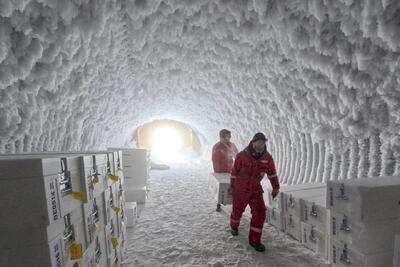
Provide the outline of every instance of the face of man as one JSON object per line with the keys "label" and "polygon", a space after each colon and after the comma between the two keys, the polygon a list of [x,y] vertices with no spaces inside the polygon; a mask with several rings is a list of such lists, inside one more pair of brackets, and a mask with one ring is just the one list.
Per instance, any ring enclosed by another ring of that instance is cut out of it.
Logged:
{"label": "face of man", "polygon": [[231,138],[230,134],[225,134],[224,136],[220,138],[221,142],[225,144],[229,144],[230,142],[230,138]]}
{"label": "face of man", "polygon": [[254,150],[258,153],[264,152],[263,151],[266,144],[266,142],[262,140],[258,140],[252,143],[253,145]]}

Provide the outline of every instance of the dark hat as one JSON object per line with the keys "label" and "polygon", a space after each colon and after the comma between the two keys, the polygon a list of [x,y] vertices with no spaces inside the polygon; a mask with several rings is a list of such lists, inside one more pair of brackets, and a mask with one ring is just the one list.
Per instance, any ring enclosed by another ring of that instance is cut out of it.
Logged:
{"label": "dark hat", "polygon": [[260,133],[256,133],[251,141],[252,142],[254,142],[260,140],[264,141],[268,141],[268,140],[263,133],[259,132]]}
{"label": "dark hat", "polygon": [[230,131],[226,129],[222,129],[221,131],[220,129],[219,136],[222,138],[226,135],[228,134],[231,135],[231,132]]}

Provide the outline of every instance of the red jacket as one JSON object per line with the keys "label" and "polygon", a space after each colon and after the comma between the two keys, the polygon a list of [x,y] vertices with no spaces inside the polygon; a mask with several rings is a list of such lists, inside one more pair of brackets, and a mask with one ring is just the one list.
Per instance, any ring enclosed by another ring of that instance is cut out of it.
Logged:
{"label": "red jacket", "polygon": [[245,191],[251,193],[255,193],[264,192],[260,183],[265,173],[267,175],[274,189],[279,189],[279,181],[277,176],[274,162],[272,156],[266,151],[259,159],[255,159],[247,149],[246,149],[237,154],[231,173],[231,185],[235,190],[241,191]]}
{"label": "red jacket", "polygon": [[218,142],[218,143],[214,145],[212,152],[212,160],[213,164],[214,172],[226,172],[230,173],[233,165],[234,159],[238,151],[236,147],[233,143],[226,145],[222,142]]}

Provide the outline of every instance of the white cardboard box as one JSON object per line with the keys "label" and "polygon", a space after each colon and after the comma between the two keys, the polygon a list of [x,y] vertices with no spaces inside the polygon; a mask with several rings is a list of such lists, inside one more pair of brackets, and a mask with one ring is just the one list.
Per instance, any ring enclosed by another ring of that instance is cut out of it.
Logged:
{"label": "white cardboard box", "polygon": [[332,238],[330,244],[330,254],[331,262],[332,266],[349,267],[347,266],[366,267],[388,267],[392,266],[393,262],[393,250],[385,252],[377,253],[372,253],[364,254],[359,252],[346,243],[338,241]]}
{"label": "white cardboard box", "polygon": [[398,217],[400,213],[400,176],[394,176],[392,177],[381,177],[361,179],[357,179],[333,181],[328,181],[327,192],[327,204],[330,209],[347,215],[358,221],[375,221]]}
{"label": "white cardboard box", "polygon": [[264,195],[264,199],[267,206],[269,207],[273,207],[278,208],[283,211],[283,195],[282,193],[292,192],[301,190],[317,188],[326,187],[326,183],[311,183],[301,184],[291,185],[281,186],[280,188],[278,196],[273,199],[272,198],[271,191],[272,193],[272,188],[268,179],[263,179],[262,183],[264,191],[265,191]]}
{"label": "white cardboard box", "polygon": [[96,197],[100,195],[106,188],[105,186],[106,182],[106,170],[102,155],[84,155],[81,160],[81,164],[83,167],[82,174],[85,178],[85,190],[89,196],[87,200],[91,200]]}
{"label": "white cardboard box", "polygon": [[125,194],[124,197],[125,201],[130,202],[145,203],[147,196],[147,192],[146,187],[140,187],[136,188],[130,188],[125,190],[124,193]]}
{"label": "white cardboard box", "polygon": [[[23,247],[36,246],[40,245],[47,244],[52,240],[58,236],[63,234],[65,228],[65,224],[64,217],[47,226],[31,227],[29,225],[29,219],[25,220],[26,225],[10,227],[8,226],[2,226],[0,223],[0,231],[1,235],[0,242],[0,249]],[[80,240],[80,243],[86,244],[85,240],[84,225],[82,211],[80,207],[68,214],[70,221],[74,227],[74,231],[77,240]]]}
{"label": "white cardboard box", "polygon": [[125,210],[126,214],[127,222],[126,226],[129,227],[134,227],[136,223],[137,217],[137,203],[135,202],[126,202],[126,208]]}
{"label": "white cardboard box", "polygon": [[327,260],[328,256],[328,246],[329,246],[327,237],[325,233],[326,232],[322,232],[312,225],[307,223],[301,222],[301,242],[307,247],[313,251],[317,253]]}
{"label": "white cardboard box", "polygon": [[292,214],[293,215],[299,218],[302,218],[302,212],[301,199],[307,199],[325,195],[326,189],[325,187],[320,187],[318,188],[310,188],[296,191],[288,192],[284,192],[282,193],[284,208],[284,213]]}
{"label": "white cardboard box", "polygon": [[127,189],[131,188],[146,187],[147,185],[147,179],[141,179],[125,177],[124,184],[124,188]]}
{"label": "white cardboard box", "polygon": [[374,253],[386,251],[393,251],[394,243],[394,237],[396,233],[396,229],[400,222],[398,219],[388,219],[380,221],[364,223],[357,222],[352,218],[346,215],[332,211],[330,212],[329,227],[329,233],[333,239],[344,242],[349,245],[361,253]]}
{"label": "white cardboard box", "polygon": [[[79,220],[75,215],[71,215],[72,231],[66,232],[64,233],[65,226],[63,225],[61,234],[56,236],[50,241],[33,245],[29,245],[30,243],[16,247],[0,248],[0,266],[63,266],[67,267],[80,260],[71,260],[69,257],[69,249],[72,243],[82,245],[82,250],[85,251],[87,247],[85,240],[84,225],[81,216]],[[24,238],[28,239],[33,240],[32,239],[39,236],[33,229],[31,235]],[[70,233],[73,239],[71,242],[65,242],[66,238]],[[12,236],[18,233],[12,232]],[[19,232],[18,235],[22,235]],[[42,239],[47,237],[41,237]]]}
{"label": "white cardboard box", "polygon": [[145,149],[127,148],[110,148],[110,150],[118,150],[122,151],[123,165],[124,179],[134,179],[137,183],[136,187],[142,187],[147,185],[147,180],[149,176],[150,168],[150,151]]}
{"label": "white cardboard box", "polygon": [[90,244],[84,253],[82,260],[79,262],[78,267],[94,267],[98,266],[97,263],[101,266],[107,266],[106,244],[105,242],[104,231],[103,233],[99,233],[96,237],[93,243]]}
{"label": "white cardboard box", "polygon": [[282,212],[277,208],[273,207],[268,207],[267,210],[267,220],[266,218],[267,223],[274,226],[278,229],[282,231],[284,231],[284,227],[285,227],[284,223],[283,216]]}
{"label": "white cardboard box", "polygon": [[227,205],[232,204],[232,195],[227,191],[230,187],[230,174],[228,173],[210,173],[209,178],[208,184],[209,190],[216,201],[218,205],[219,204]]}
{"label": "white cardboard box", "polygon": [[124,187],[122,183],[120,182],[118,183],[115,184],[115,185],[117,192],[116,197],[117,205],[119,205],[119,206],[123,203],[125,202],[124,195],[125,195],[124,192]]}
{"label": "white cardboard box", "polygon": [[113,215],[112,209],[111,209],[113,201],[113,195],[110,188],[107,188],[102,194],[103,204],[103,208],[104,216],[101,217],[104,218],[104,224],[102,225],[108,225],[110,222]]}
{"label": "white cardboard box", "polygon": [[[24,225],[29,217],[30,227],[39,227],[51,224],[81,205],[84,201],[74,199],[71,194],[74,191],[78,192],[82,190],[82,181],[80,173],[79,166],[74,165],[77,158],[61,158],[57,155],[47,158],[42,158],[38,156],[31,158],[16,156],[9,158],[0,160],[0,208],[3,213],[8,215],[2,218],[2,227],[12,227],[20,225]],[[62,170],[61,166],[61,162],[68,162],[72,169]],[[65,183],[60,184],[61,177],[70,177],[67,188]],[[69,190],[63,191],[62,187]],[[68,173],[68,175],[63,174]]]}
{"label": "white cardboard box", "polygon": [[66,266],[66,262],[65,258],[67,257],[63,240],[63,236],[61,235],[51,241],[50,243],[37,245],[38,246],[24,247],[11,248],[5,249],[0,249],[0,266],[39,266],[64,267]]}
{"label": "white cardboard box", "polygon": [[79,262],[78,267],[95,267],[96,265],[95,249],[96,243],[94,242],[89,245],[84,253],[81,261]]}
{"label": "white cardboard box", "polygon": [[301,199],[302,221],[315,226],[319,230],[326,233],[326,228],[327,222],[329,218],[330,211],[326,209],[326,197],[324,194],[323,196],[312,198],[305,199]]}
{"label": "white cardboard box", "polygon": [[104,234],[106,246],[106,258],[114,258],[115,254],[115,251],[112,244],[112,238],[113,238],[116,236],[112,234],[111,229],[111,224],[109,225],[107,225],[104,229],[105,234]]}
{"label": "white cardboard box", "polygon": [[283,219],[284,217],[285,231],[286,233],[291,236],[295,239],[299,241],[301,241],[301,222],[300,218],[291,214],[284,214]]}
{"label": "white cardboard box", "polygon": [[89,203],[85,203],[82,207],[83,211],[83,215],[85,227],[85,236],[87,244],[90,244],[94,242],[96,236],[100,233],[100,229],[104,228],[105,222],[104,213],[103,208],[104,210],[103,202],[101,196],[99,196]]}
{"label": "white cardboard box", "polygon": [[118,236],[121,236],[122,232],[126,230],[125,225],[125,218],[122,216],[125,216],[126,211],[125,210],[125,206],[124,204],[120,206],[119,205],[120,210],[117,215],[116,213],[117,225],[117,230]]}

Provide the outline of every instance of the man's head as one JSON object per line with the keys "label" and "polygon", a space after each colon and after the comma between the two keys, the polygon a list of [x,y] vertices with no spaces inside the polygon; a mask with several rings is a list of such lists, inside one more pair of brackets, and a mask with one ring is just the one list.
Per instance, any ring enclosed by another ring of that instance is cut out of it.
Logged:
{"label": "man's head", "polygon": [[220,130],[219,135],[220,137],[220,141],[225,144],[229,144],[231,136],[231,135],[230,131],[226,129],[221,129],[223,130]]}
{"label": "man's head", "polygon": [[266,146],[266,143],[268,140],[263,133],[259,132],[260,133],[256,133],[251,141],[253,148],[257,153],[262,153],[264,150]]}

